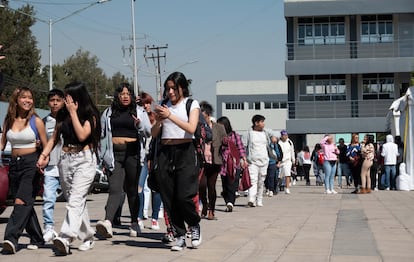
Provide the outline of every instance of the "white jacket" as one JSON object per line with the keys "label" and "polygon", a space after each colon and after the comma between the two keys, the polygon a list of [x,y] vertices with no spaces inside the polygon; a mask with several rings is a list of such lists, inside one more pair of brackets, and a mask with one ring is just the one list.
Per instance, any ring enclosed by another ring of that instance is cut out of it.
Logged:
{"label": "white jacket", "polygon": [[394,143],[394,140],[392,135],[387,135],[386,138],[386,142],[382,147],[381,156],[385,157],[384,158],[384,165],[396,165],[397,161],[397,157],[399,156],[398,145]]}

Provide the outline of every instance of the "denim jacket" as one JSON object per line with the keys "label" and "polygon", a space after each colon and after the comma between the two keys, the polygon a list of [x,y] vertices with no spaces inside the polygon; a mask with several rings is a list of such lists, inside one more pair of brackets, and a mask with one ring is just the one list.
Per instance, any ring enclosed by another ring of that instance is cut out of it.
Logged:
{"label": "denim jacket", "polygon": [[[114,166],[114,159],[112,139],[111,120],[112,111],[111,107],[107,107],[102,114],[101,119],[101,129],[102,127],[101,136],[101,143],[99,153],[99,164],[102,165],[109,170],[113,172]],[[137,110],[137,118],[141,120],[136,127],[138,132],[141,145],[140,157],[141,165],[145,158],[145,146],[143,138],[146,137],[150,137],[151,133],[151,124],[147,113],[142,107],[137,105],[136,112]]]}

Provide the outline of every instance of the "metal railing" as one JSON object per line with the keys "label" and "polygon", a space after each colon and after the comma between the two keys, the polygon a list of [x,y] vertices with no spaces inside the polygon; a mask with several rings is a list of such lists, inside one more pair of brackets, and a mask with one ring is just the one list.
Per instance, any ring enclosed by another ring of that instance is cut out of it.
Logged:
{"label": "metal railing", "polygon": [[354,41],[348,41],[341,44],[309,44],[287,43],[287,56],[288,60],[303,60],[326,59],[348,59],[367,58],[390,57],[414,57],[414,39],[409,39],[407,40],[396,40],[389,42],[366,43]]}
{"label": "metal railing", "polygon": [[370,117],[385,117],[389,111],[389,107],[394,100],[349,100],[345,101],[304,101],[288,102],[288,119],[303,119],[338,118],[347,118]]}

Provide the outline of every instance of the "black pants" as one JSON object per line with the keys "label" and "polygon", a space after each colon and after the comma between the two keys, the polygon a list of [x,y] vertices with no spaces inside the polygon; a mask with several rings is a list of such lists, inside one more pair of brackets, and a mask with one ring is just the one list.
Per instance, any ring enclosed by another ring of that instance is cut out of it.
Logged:
{"label": "black pants", "polygon": [[159,184],[159,189],[164,206],[170,217],[171,223],[176,232],[177,236],[184,236],[186,232],[185,222],[189,227],[198,225],[200,221],[200,217],[194,203],[193,198],[197,194],[199,186],[199,164],[196,155],[196,151],[193,142],[176,145],[163,145],[160,150],[157,163],[159,167],[157,175],[157,180]]}
{"label": "black pants", "polygon": [[125,192],[127,197],[131,218],[131,223],[137,222],[139,206],[138,187],[138,183],[141,169],[140,162],[140,156],[139,152],[140,148],[138,142],[128,143],[124,145],[114,145],[114,153],[115,163],[114,170],[109,175],[109,194],[106,206],[106,211],[105,220],[113,221],[115,217],[123,197],[124,197],[123,192]]}
{"label": "black pants", "polygon": [[12,194],[15,198],[22,200],[25,204],[14,204],[14,208],[6,226],[4,239],[12,242],[17,247],[19,238],[22,234],[23,230],[26,229],[26,232],[30,235],[30,244],[42,245],[44,244],[42,232],[34,207],[34,202],[36,193],[34,188],[36,188],[35,184],[37,180],[35,179],[37,170],[36,165],[38,158],[38,154],[36,153],[26,155],[17,157],[13,157],[10,163],[9,178],[10,176],[10,186]]}
{"label": "black pants", "polygon": [[199,197],[201,201],[203,206],[202,215],[207,215],[207,209],[212,211],[214,215],[216,199],[217,199],[216,187],[217,177],[221,167],[220,165],[210,164],[204,164],[204,171],[201,177],[199,187]]}
{"label": "black pants", "polygon": [[305,164],[303,165],[304,177],[306,181],[306,183],[310,183],[310,172],[311,164]]}
{"label": "black pants", "polygon": [[234,180],[231,179],[228,175],[226,176],[221,176],[222,182],[223,192],[222,194],[225,204],[229,203],[235,204],[235,200],[236,196],[235,194],[237,190],[238,191],[241,169],[238,169],[235,176]]}
{"label": "black pants", "polygon": [[357,188],[360,184],[361,186],[361,169],[362,163],[358,163],[357,165],[350,165],[352,174],[353,182],[354,180],[354,186]]}

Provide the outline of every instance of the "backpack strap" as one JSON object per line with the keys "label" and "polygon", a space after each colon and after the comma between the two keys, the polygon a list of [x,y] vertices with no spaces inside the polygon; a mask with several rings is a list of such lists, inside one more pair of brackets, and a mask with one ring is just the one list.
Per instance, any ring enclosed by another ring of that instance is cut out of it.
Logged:
{"label": "backpack strap", "polygon": [[29,121],[30,126],[35,134],[36,139],[39,140],[39,134],[38,130],[36,126],[36,116],[34,115],[33,114]]}

